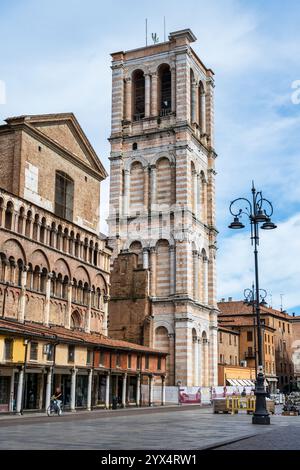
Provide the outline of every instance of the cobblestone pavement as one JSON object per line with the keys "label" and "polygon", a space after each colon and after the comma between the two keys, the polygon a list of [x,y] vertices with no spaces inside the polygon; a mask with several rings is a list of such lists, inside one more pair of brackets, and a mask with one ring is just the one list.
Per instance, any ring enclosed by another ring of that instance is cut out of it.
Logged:
{"label": "cobblestone pavement", "polygon": [[[0,449],[105,449],[112,450],[116,449],[131,450],[148,449],[181,450],[204,449],[227,443],[234,440],[263,434],[263,440],[259,435],[257,441],[262,445],[270,440],[271,433],[276,434],[280,430],[284,436],[291,425],[292,433],[300,432],[300,417],[288,417],[276,416],[272,417],[270,426],[255,426],[251,424],[251,416],[245,414],[231,415],[213,414],[210,408],[203,409],[192,407],[139,410],[123,410],[112,412],[99,412],[71,414],[65,414],[62,418],[35,417],[25,417],[0,420]],[[237,448],[247,441],[241,441]]]}
{"label": "cobblestone pavement", "polygon": [[[224,446],[219,447],[215,450],[300,450],[300,422],[296,425],[292,424],[286,427],[273,430],[264,434],[263,438],[259,435],[246,439],[241,440],[237,442]],[[297,417],[295,421],[300,420]]]}

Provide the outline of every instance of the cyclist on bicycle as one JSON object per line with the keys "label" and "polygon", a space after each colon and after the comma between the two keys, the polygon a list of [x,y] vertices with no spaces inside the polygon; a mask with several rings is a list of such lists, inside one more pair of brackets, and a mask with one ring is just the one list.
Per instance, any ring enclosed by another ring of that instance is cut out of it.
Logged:
{"label": "cyclist on bicycle", "polygon": [[55,391],[52,397],[51,396],[51,401],[55,401],[58,409],[58,412],[60,415],[61,411],[61,406],[63,397],[62,394],[61,390],[58,386]]}

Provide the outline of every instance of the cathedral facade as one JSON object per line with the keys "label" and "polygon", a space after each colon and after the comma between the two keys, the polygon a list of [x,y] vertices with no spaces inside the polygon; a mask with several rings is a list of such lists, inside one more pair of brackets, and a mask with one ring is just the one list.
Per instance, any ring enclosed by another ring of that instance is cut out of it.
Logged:
{"label": "cathedral facade", "polygon": [[190,46],[197,39],[188,29],[171,33],[168,41],[134,50],[112,54],[112,112],[110,184],[109,244],[114,248],[111,297],[109,308],[109,334],[114,337],[141,343],[167,352],[167,384],[172,385],[180,383],[189,386],[212,386],[217,384],[217,323],[216,278],[215,172],[214,127],[214,74],[202,62]]}

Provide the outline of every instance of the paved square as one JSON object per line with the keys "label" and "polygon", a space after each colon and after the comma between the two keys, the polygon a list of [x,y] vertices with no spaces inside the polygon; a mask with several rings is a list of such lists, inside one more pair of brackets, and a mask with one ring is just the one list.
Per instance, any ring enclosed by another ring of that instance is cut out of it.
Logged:
{"label": "paved square", "polygon": [[[251,416],[245,414],[233,415],[214,415],[210,409],[202,409],[192,406],[191,408],[165,409],[128,410],[114,412],[96,411],[89,413],[67,414],[60,418],[32,417],[12,418],[0,421],[0,449],[72,449],[145,450],[149,449],[182,450],[203,449],[220,445],[237,439],[259,435],[250,439],[231,444],[232,448],[241,449],[249,441],[260,448],[273,442],[273,436],[280,432],[284,436],[293,435],[293,449],[300,449],[300,418],[292,417],[272,416],[270,426],[254,426],[251,422]],[[283,449],[288,439],[276,439],[276,449]],[[260,438],[263,433],[264,439]]]}

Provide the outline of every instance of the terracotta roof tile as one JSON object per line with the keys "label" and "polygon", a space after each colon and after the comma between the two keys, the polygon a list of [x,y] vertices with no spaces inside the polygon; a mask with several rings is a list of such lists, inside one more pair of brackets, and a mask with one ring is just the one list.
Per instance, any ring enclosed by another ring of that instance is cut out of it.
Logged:
{"label": "terracotta roof tile", "polygon": [[17,333],[22,333],[25,335],[36,335],[41,337],[61,340],[61,341],[85,343],[112,348],[127,349],[138,351],[151,352],[166,355],[167,354],[152,348],[145,346],[121,340],[117,340],[97,333],[86,333],[82,331],[74,330],[69,330],[63,327],[55,326],[46,327],[46,326],[30,322],[20,323],[10,320],[2,320],[0,322],[0,332],[9,330],[9,331]]}
{"label": "terracotta roof tile", "polygon": [[[234,315],[243,315],[247,314],[252,315],[253,313],[252,306],[245,305],[243,301],[230,301],[226,302],[219,302],[218,307],[220,311],[219,318],[223,315]],[[290,315],[279,310],[274,309],[270,307],[265,307],[261,306],[261,314],[270,314],[274,315],[279,316],[286,319],[286,320],[290,320],[294,318]]]}

